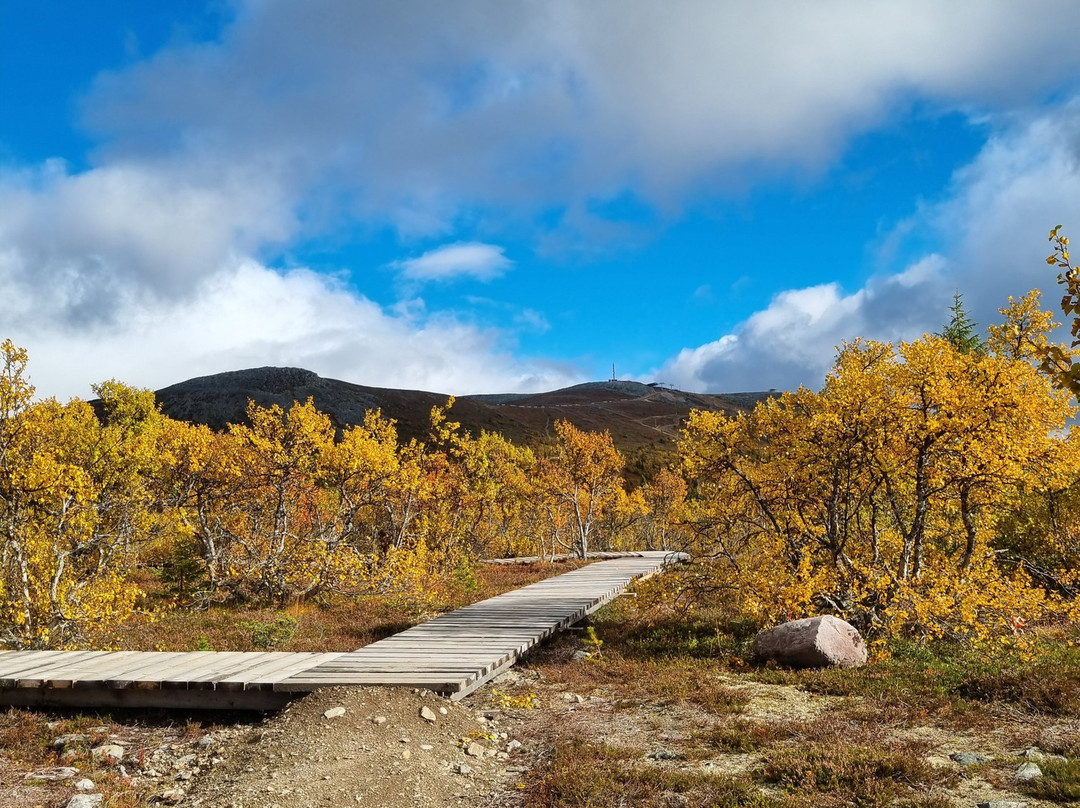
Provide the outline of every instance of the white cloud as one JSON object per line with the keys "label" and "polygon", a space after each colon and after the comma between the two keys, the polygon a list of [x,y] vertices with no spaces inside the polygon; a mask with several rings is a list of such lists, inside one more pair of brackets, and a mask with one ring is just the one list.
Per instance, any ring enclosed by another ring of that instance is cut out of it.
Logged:
{"label": "white cloud", "polygon": [[109,144],[103,157],[180,155],[253,167],[291,191],[294,200],[347,199],[352,214],[412,233],[443,233],[463,211],[485,210],[489,217],[530,217],[557,204],[572,212],[593,199],[609,199],[630,188],[654,204],[678,206],[690,190],[715,190],[756,171],[819,170],[853,135],[901,112],[913,101],[952,107],[996,107],[1075,78],[1080,65],[1074,32],[1080,24],[1080,6],[1068,0],[988,0],[796,3],[774,0],[739,5],[702,0],[627,4],[619,0],[553,0],[543,3],[421,1],[405,4],[320,0],[298,5],[287,0],[239,3],[235,21],[216,42],[170,48],[138,66],[100,78],[86,105],[86,120]]}
{"label": "white cloud", "polygon": [[933,233],[943,244],[942,252],[924,255],[896,274],[874,277],[864,287],[846,295],[836,283],[778,293],[767,308],[755,313],[730,334],[700,347],[684,349],[655,372],[657,376],[686,389],[718,391],[792,389],[800,384],[818,388],[832,363],[838,346],[859,336],[884,340],[912,339],[944,327],[955,287],[964,295],[964,305],[982,327],[999,319],[997,311],[1009,298],[1039,287],[1044,293],[1043,305],[1057,313],[1056,276],[1042,260],[1049,251],[1047,231],[1062,222],[1066,232],[1080,232],[1080,98],[1051,111],[1004,127],[969,165],[956,172],[949,197],[938,204],[924,206],[900,227],[904,235]]}
{"label": "white cloud", "polygon": [[445,281],[463,277],[469,277],[486,281],[502,275],[512,266],[512,262],[504,256],[504,248],[493,245],[475,242],[458,242],[430,250],[415,258],[403,260],[395,264],[405,278],[417,281]]}
{"label": "white cloud", "polygon": [[89,397],[91,383],[113,377],[152,390],[195,376],[248,367],[268,365],[300,366],[325,376],[367,385],[428,390],[457,394],[550,389],[584,380],[579,372],[567,365],[512,357],[503,342],[504,335],[443,317],[389,312],[320,275],[302,269],[280,274],[250,260],[241,260],[203,281],[193,295],[182,301],[146,301],[129,307],[123,319],[109,325],[98,324],[80,329],[78,340],[41,322],[37,328],[28,320],[7,334],[30,351],[30,374],[41,395]]}

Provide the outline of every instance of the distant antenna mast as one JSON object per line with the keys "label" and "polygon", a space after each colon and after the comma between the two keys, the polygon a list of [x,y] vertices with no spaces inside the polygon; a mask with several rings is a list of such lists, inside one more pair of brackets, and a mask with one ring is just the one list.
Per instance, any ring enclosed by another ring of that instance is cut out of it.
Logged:
{"label": "distant antenna mast", "polygon": [[610,380],[612,382],[618,381],[617,380],[616,371],[614,362],[612,365],[612,376]]}

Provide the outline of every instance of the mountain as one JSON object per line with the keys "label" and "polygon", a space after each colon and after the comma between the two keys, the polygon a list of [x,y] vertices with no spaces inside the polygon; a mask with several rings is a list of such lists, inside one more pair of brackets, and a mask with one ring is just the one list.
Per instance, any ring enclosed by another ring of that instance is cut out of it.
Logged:
{"label": "mountain", "polygon": [[[731,413],[752,407],[772,393],[701,394],[689,393],[662,386],[627,381],[590,382],[546,393],[458,396],[448,416],[476,435],[482,430],[500,433],[514,442],[529,444],[554,440],[553,423],[565,418],[584,430],[610,432],[616,445],[624,452],[655,447],[663,451],[675,440],[681,425],[692,409],[716,410]],[[448,394],[369,387],[321,377],[311,371],[295,368],[262,367],[195,378],[155,391],[165,415],[223,430],[227,424],[243,422],[249,398],[262,406],[277,404],[287,409],[293,402],[312,398],[316,407],[328,415],[338,429],[362,422],[366,410],[377,409],[397,422],[400,438],[427,438],[430,408],[447,404]]]}

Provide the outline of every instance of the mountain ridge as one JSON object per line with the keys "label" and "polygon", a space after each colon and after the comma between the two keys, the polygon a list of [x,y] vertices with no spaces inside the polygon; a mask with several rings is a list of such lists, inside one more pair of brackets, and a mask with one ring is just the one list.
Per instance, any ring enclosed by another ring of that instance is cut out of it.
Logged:
{"label": "mountain ridge", "polygon": [[[457,397],[449,415],[471,433],[496,432],[515,442],[528,444],[551,442],[554,421],[564,417],[580,429],[610,432],[617,447],[624,452],[672,444],[692,408],[732,413],[751,408],[755,403],[774,395],[776,391],[721,394],[688,393],[668,386],[631,381],[600,381],[539,393],[483,394]],[[154,391],[164,415],[222,430],[230,423],[243,423],[249,398],[264,407],[276,404],[287,409],[295,401],[305,402],[309,397],[339,430],[362,422],[367,410],[379,410],[384,417],[396,420],[401,439],[426,439],[431,408],[446,405],[450,395],[428,391],[373,387],[323,377],[303,368],[266,366],[225,372],[192,378]]]}

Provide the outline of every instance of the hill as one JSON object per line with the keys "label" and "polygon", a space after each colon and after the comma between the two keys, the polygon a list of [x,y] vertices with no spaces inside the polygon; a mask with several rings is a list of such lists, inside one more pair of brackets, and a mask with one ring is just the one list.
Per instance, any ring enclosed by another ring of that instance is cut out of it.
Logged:
{"label": "hill", "polygon": [[[485,429],[522,444],[548,443],[554,439],[553,424],[558,419],[567,419],[580,429],[610,432],[616,445],[624,452],[670,446],[691,409],[736,412],[768,397],[769,393],[699,394],[628,381],[586,383],[546,393],[480,395],[458,397],[449,415],[474,435]],[[379,409],[385,417],[396,419],[401,439],[426,439],[431,407],[445,405],[449,394],[420,391],[369,387],[323,377],[304,369],[265,367],[199,377],[155,391],[165,415],[223,430],[227,424],[243,422],[248,399],[262,406],[279,405],[286,408],[311,396],[317,408],[326,413],[338,429],[361,423],[367,410]]]}

